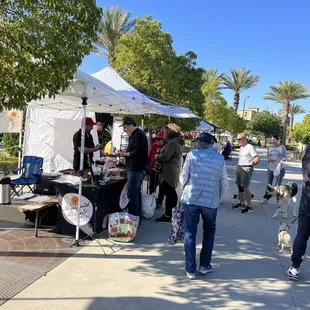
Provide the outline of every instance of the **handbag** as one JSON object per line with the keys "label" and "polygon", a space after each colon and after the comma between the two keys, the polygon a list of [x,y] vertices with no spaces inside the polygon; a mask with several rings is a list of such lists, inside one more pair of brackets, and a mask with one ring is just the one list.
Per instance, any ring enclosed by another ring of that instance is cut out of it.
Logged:
{"label": "handbag", "polygon": [[134,240],[137,232],[137,230],[139,223],[139,216],[135,216],[130,214],[126,211],[124,212],[119,212],[113,213],[109,215],[109,226],[108,224],[109,239],[119,242],[129,242]]}
{"label": "handbag", "polygon": [[180,203],[177,207],[173,208],[172,212],[171,229],[168,239],[167,244],[169,246],[173,245],[178,242],[182,242],[184,239],[185,228],[184,227],[184,209],[182,204]]}
{"label": "handbag", "polygon": [[153,169],[155,172],[160,173],[161,173],[162,167],[163,165],[161,163],[157,162],[155,162]]}

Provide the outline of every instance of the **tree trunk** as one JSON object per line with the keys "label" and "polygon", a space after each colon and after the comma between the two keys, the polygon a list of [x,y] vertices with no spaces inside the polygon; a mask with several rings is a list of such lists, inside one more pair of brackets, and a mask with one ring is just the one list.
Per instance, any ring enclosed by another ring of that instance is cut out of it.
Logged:
{"label": "tree trunk", "polygon": [[283,128],[282,137],[282,143],[285,147],[286,143],[287,125],[288,116],[289,112],[289,103],[288,101],[283,103],[282,118],[282,124]]}
{"label": "tree trunk", "polygon": [[266,147],[267,141],[267,136],[265,136],[264,139],[264,147]]}
{"label": "tree trunk", "polygon": [[240,94],[236,92],[235,93],[234,98],[234,102],[233,107],[236,113],[238,110],[239,104]]}
{"label": "tree trunk", "polygon": [[292,113],[290,113],[290,126],[289,137],[289,141],[288,141],[290,144],[292,135],[292,130],[294,122],[294,114]]}

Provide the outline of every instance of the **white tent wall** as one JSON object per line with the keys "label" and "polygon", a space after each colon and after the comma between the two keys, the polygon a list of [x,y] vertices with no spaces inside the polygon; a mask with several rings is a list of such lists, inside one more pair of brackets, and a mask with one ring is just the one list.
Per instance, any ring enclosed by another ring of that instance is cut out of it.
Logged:
{"label": "white tent wall", "polygon": [[[73,135],[81,127],[82,111],[58,111],[47,109],[28,108],[25,127],[24,148],[24,155],[40,156],[44,158],[43,167],[43,171],[46,173],[51,173],[66,169],[72,168],[73,158]],[[97,130],[94,128],[91,133],[93,137],[95,145],[98,143],[98,139]],[[87,116],[95,119],[95,113],[88,111]],[[94,159],[99,158],[99,150],[94,155]]]}
{"label": "white tent wall", "polygon": [[118,150],[120,149],[121,141],[121,135],[122,135],[124,131],[123,130],[122,123],[122,119],[119,117],[114,117],[113,121],[112,136],[112,144],[114,149],[114,147]]}

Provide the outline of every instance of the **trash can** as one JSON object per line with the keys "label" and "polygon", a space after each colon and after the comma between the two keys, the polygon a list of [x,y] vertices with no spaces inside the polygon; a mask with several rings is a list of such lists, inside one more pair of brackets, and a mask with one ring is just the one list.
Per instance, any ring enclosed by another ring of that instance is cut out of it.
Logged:
{"label": "trash can", "polygon": [[7,205],[11,204],[11,187],[10,182],[11,184],[11,180],[9,177],[5,177],[0,180],[0,205]]}

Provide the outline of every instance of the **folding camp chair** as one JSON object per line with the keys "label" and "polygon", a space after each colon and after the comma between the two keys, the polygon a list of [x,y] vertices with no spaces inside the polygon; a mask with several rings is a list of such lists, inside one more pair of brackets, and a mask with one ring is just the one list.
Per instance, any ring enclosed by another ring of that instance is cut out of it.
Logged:
{"label": "folding camp chair", "polygon": [[[43,171],[42,169],[43,163],[43,159],[42,157],[30,156],[24,156],[23,161],[23,167],[17,170],[17,171],[22,170],[22,175],[18,178],[14,180],[11,180],[11,186],[13,191],[12,196],[12,198],[19,195],[20,192],[26,185],[30,190],[34,195],[34,191],[33,186],[41,183],[41,176]],[[16,188],[20,187],[18,190]]]}

